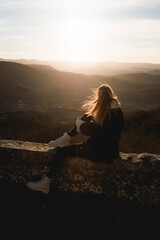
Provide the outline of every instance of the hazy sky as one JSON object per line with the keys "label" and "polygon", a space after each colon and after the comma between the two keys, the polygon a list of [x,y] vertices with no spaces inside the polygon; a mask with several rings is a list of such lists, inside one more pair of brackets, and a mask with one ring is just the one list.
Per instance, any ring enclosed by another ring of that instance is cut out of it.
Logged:
{"label": "hazy sky", "polygon": [[70,0],[0,0],[0,58],[19,58],[52,60],[103,61],[156,62],[160,63],[160,0]]}

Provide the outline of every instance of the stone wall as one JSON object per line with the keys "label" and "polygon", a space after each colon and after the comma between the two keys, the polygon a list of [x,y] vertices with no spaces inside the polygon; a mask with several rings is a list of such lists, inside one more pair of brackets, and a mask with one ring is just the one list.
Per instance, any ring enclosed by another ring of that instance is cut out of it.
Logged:
{"label": "stone wall", "polygon": [[[79,158],[69,158],[65,160],[63,168],[52,182],[51,187],[51,191],[55,188],[67,193],[69,192],[103,194],[109,199],[118,199],[124,201],[130,201],[134,200],[143,205],[159,205],[160,201],[160,183],[159,179],[160,173],[160,155],[145,153],[140,154],[130,153],[121,153],[121,159],[115,160],[112,164],[98,163],[92,162],[88,160]],[[29,142],[13,140],[0,140],[0,179],[9,183],[19,183],[24,184],[28,181],[36,179],[46,172],[50,163],[53,159],[53,153],[50,152],[51,148],[46,144],[42,143]]]}
{"label": "stone wall", "polygon": [[4,237],[8,235],[14,237],[21,236],[21,240],[24,236],[38,238],[43,236],[55,238],[55,232],[59,239],[74,236],[74,239],[80,236],[83,238],[87,235],[89,239],[98,235],[98,239],[109,238],[111,233],[111,238],[115,239],[126,236],[128,238],[132,237],[149,236],[148,232],[152,234],[152,238],[157,237],[159,233],[160,199],[160,155],[145,153],[140,154],[130,153],[121,153],[121,159],[117,159],[110,165],[103,163],[94,163],[85,159],[75,158],[69,158],[65,160],[63,168],[52,181],[50,194],[46,195],[39,192],[33,191],[26,187],[26,183],[31,180],[36,180],[47,171],[50,163],[53,159],[53,153],[50,152],[51,148],[46,144],[11,140],[0,140],[0,203],[1,225],[1,236],[4,229]]}

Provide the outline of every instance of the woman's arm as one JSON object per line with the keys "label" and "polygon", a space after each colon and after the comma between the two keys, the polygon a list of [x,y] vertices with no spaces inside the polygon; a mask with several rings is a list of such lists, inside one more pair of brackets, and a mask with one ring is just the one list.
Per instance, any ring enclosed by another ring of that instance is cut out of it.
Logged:
{"label": "woman's arm", "polygon": [[86,122],[86,123],[90,123],[90,121],[94,118],[90,115],[86,114],[82,116],[81,119],[82,120]]}
{"label": "woman's arm", "polygon": [[77,119],[76,123],[77,131],[78,132],[83,134],[84,135],[90,136],[96,134],[98,130],[99,131],[101,129],[97,124],[92,122],[88,123],[85,122],[80,119]]}
{"label": "woman's arm", "polygon": [[95,134],[101,129],[100,126],[99,126],[95,123],[92,122],[88,123],[83,123],[80,127],[80,132],[85,135],[90,136],[94,135]]}
{"label": "woman's arm", "polygon": [[[72,137],[76,136],[79,132],[77,130],[76,124],[68,133],[68,135],[70,135]],[[81,119],[83,121],[87,123],[88,123],[93,119],[92,116],[88,116],[88,114],[86,114],[82,116]]]}

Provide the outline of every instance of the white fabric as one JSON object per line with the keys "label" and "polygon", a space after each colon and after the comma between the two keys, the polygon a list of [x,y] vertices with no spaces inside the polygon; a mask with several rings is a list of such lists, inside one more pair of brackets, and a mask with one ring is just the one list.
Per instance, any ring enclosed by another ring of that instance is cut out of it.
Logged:
{"label": "white fabric", "polygon": [[32,190],[36,191],[40,191],[44,193],[44,194],[48,194],[50,189],[50,185],[51,179],[49,178],[45,175],[41,180],[34,182],[29,182],[26,184],[28,188],[30,188]]}
{"label": "white fabric", "polygon": [[121,105],[121,103],[116,99],[114,99],[111,104],[111,109],[115,109],[120,107]]}
{"label": "white fabric", "polygon": [[61,137],[55,140],[50,141],[48,144],[52,147],[62,147],[70,145],[70,141],[71,137],[66,133],[63,133],[65,134]]}
{"label": "white fabric", "polygon": [[80,126],[84,123],[86,122],[80,119],[77,119],[76,122],[76,128],[78,133],[80,133]]}

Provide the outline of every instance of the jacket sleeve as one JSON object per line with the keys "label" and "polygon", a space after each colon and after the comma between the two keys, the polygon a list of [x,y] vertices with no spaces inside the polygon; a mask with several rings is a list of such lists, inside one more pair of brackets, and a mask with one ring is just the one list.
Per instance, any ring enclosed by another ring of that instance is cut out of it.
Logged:
{"label": "jacket sleeve", "polygon": [[87,115],[89,114],[86,114],[82,116],[81,120],[85,121],[86,123],[90,123],[90,122],[93,118],[94,117]]}
{"label": "jacket sleeve", "polygon": [[91,122],[89,123],[85,123],[81,124],[80,128],[80,132],[84,135],[90,136],[94,135],[100,131],[101,127],[96,124],[96,123]]}

